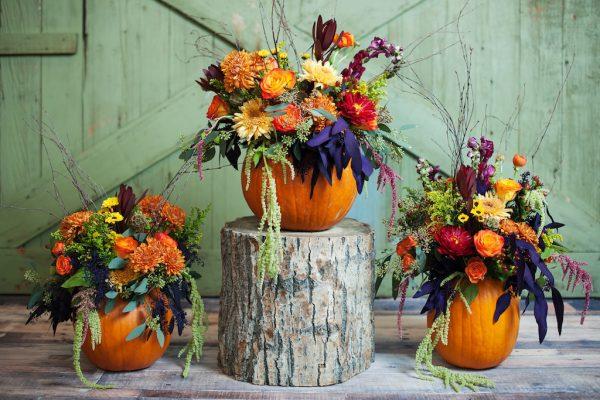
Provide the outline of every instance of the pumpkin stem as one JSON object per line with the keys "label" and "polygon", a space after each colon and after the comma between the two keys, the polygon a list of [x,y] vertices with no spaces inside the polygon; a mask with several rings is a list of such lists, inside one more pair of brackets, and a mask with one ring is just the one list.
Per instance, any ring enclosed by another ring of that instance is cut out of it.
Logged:
{"label": "pumpkin stem", "polygon": [[192,305],[193,316],[191,321],[192,335],[187,345],[179,352],[178,357],[180,357],[184,354],[186,355],[184,368],[182,373],[182,377],[185,378],[188,376],[192,360],[195,355],[197,363],[199,362],[203,348],[205,327],[203,323],[204,315],[204,305],[198,290],[195,279],[186,272],[183,275],[190,285],[190,298]]}
{"label": "pumpkin stem", "polygon": [[[427,331],[417,350],[415,358],[415,370],[418,378],[425,380],[432,381],[432,377],[437,378],[443,381],[446,387],[450,386],[454,391],[459,392],[464,386],[476,392],[477,387],[484,387],[493,388],[495,385],[493,381],[483,375],[459,372],[455,372],[447,368],[439,366],[433,365],[433,352],[439,341],[443,343],[447,343],[449,324],[450,326],[450,308],[449,305],[445,313],[441,313],[433,322],[431,327]],[[430,376],[423,373],[425,369],[429,372]]]}
{"label": "pumpkin stem", "polygon": [[81,368],[80,362],[81,350],[83,344],[85,339],[84,334],[84,313],[78,311],[76,318],[74,330],[73,351],[73,363],[75,371],[78,377],[83,384],[89,388],[94,389],[109,389],[114,386],[108,385],[102,385],[92,382],[85,377]]}

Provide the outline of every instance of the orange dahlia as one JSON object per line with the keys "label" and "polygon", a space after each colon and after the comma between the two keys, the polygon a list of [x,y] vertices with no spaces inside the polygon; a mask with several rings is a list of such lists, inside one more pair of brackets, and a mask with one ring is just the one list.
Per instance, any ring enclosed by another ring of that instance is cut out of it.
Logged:
{"label": "orange dahlia", "polygon": [[164,220],[169,223],[172,227],[177,228],[182,228],[185,223],[186,215],[185,211],[181,208],[166,201],[161,210],[161,215]]}
{"label": "orange dahlia", "polygon": [[273,125],[277,131],[286,133],[295,131],[298,124],[302,119],[301,113],[301,109],[297,105],[290,103],[285,110],[286,114],[278,116],[273,119]]}
{"label": "orange dahlia", "polygon": [[69,215],[62,220],[59,226],[60,233],[64,240],[68,243],[72,241],[76,236],[84,230],[83,225],[89,220],[93,213],[89,211],[80,211]]}
{"label": "orange dahlia", "polygon": [[163,249],[165,246],[157,240],[153,238],[148,238],[147,242],[140,245],[135,250],[129,257],[129,265],[133,271],[140,273],[145,273],[152,272],[159,264],[163,262]]}
{"label": "orange dahlia", "polygon": [[185,265],[185,260],[183,255],[181,251],[176,247],[171,246],[163,244],[162,247],[162,264],[165,266],[167,275],[178,275],[184,269]]}
{"label": "orange dahlia", "polygon": [[[338,111],[335,104],[333,100],[330,96],[318,92],[317,94],[307,98],[303,100],[301,107],[309,114],[313,110],[321,109],[328,112],[337,118],[338,114]],[[316,131],[321,131],[325,126],[333,124],[330,120],[324,117],[313,116],[312,117]]]}
{"label": "orange dahlia", "polygon": [[363,130],[371,131],[377,129],[377,112],[374,101],[372,101],[366,96],[359,93],[354,93],[346,92],[343,96],[341,101],[338,106],[342,114],[349,119],[350,123]]}
{"label": "orange dahlia", "polygon": [[258,62],[258,58],[251,53],[242,50],[242,51],[233,50],[227,55],[223,59],[220,66],[224,76],[224,86],[226,91],[230,93],[237,89],[249,89],[255,86],[255,81],[253,80],[257,77],[260,66]]}

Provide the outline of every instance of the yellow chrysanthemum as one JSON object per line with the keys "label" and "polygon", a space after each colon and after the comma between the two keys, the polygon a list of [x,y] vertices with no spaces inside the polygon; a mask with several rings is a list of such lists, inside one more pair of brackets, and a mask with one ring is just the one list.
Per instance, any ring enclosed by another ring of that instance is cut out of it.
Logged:
{"label": "yellow chrysanthemum", "polygon": [[469,216],[463,213],[462,213],[458,216],[458,220],[462,223],[466,222],[467,220],[468,222]]}
{"label": "yellow chrysanthemum", "polygon": [[110,197],[106,199],[105,199],[100,207],[110,209],[119,204],[118,198],[116,197]]}
{"label": "yellow chrysanthemum", "polygon": [[321,88],[325,86],[334,86],[339,82],[341,82],[342,78],[340,74],[333,68],[329,62],[325,62],[308,59],[301,65],[304,72],[299,79],[314,82],[316,88]]}
{"label": "yellow chrysanthemum", "polygon": [[272,125],[273,118],[268,115],[265,111],[265,104],[261,99],[257,98],[248,101],[243,104],[240,109],[241,112],[234,115],[233,121],[235,122],[234,126],[240,138],[248,141],[257,139],[263,136],[269,138]]}
{"label": "yellow chrysanthemum", "polygon": [[472,214],[482,219],[491,218],[499,221],[510,217],[511,210],[505,207],[505,202],[500,199],[492,193],[488,192],[484,196],[480,195],[474,200],[473,207],[471,211]]}
{"label": "yellow chrysanthemum", "polygon": [[123,216],[118,212],[110,212],[112,213],[108,213],[105,219],[105,222],[112,224],[123,220]]}
{"label": "yellow chrysanthemum", "polygon": [[278,54],[279,58],[284,59],[288,57],[288,56],[287,52],[281,52]]}
{"label": "yellow chrysanthemum", "polygon": [[310,54],[306,52],[307,53],[304,53],[300,56],[304,59],[308,59],[312,56]]}
{"label": "yellow chrysanthemum", "polygon": [[241,51],[233,50],[222,60],[220,67],[224,75],[224,87],[226,91],[230,93],[237,89],[249,89],[255,86],[255,79],[257,76],[255,53],[249,53],[245,51]]}
{"label": "yellow chrysanthemum", "polygon": [[262,49],[258,51],[258,55],[264,58],[265,57],[269,56],[270,55],[270,51],[266,49]]}

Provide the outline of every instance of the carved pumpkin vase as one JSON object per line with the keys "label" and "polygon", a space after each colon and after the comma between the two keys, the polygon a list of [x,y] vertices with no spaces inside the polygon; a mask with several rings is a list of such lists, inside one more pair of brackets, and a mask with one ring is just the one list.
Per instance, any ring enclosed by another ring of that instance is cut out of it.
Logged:
{"label": "carved pumpkin vase", "polygon": [[[269,163],[276,185],[277,200],[281,211],[281,229],[291,231],[322,231],[331,228],[343,219],[349,211],[358,193],[350,164],[344,169],[340,180],[334,171],[331,186],[322,175],[319,176],[311,199],[311,175],[307,175],[304,180],[297,174],[291,180],[290,169],[285,167],[285,177],[283,167],[278,163]],[[263,213],[261,199],[263,171],[262,164],[250,169],[250,184],[246,189],[247,177],[243,171],[241,177],[242,190],[246,201],[251,210],[260,219]]]}
{"label": "carved pumpkin vase", "polygon": [[[458,367],[472,369],[485,369],[497,366],[509,356],[516,344],[520,322],[519,303],[518,299],[513,297],[510,305],[495,324],[493,320],[497,299],[504,292],[502,281],[487,278],[478,283],[479,290],[478,294],[470,306],[471,312],[470,314],[461,299],[455,299],[450,308],[450,322],[447,346],[439,342],[435,351],[448,363]],[[428,328],[432,325],[434,315],[430,312],[428,316]]]}

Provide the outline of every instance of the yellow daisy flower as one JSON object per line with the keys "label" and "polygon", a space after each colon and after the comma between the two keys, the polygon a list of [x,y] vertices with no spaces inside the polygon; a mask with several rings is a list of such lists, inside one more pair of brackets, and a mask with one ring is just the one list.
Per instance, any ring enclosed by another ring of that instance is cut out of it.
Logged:
{"label": "yellow daisy flower", "polygon": [[233,120],[235,123],[233,126],[236,130],[240,138],[249,141],[263,137],[270,138],[270,132],[272,128],[272,122],[273,118],[268,115],[265,111],[266,106],[262,99],[259,98],[246,101],[240,108],[241,113],[235,113]]}
{"label": "yellow daisy flower", "polygon": [[466,222],[467,220],[468,222],[469,216],[463,213],[462,213],[458,216],[458,220],[462,223]]}
{"label": "yellow daisy flower", "polygon": [[279,58],[284,59],[286,59],[288,56],[287,52],[281,52],[278,54]]}
{"label": "yellow daisy flower", "polygon": [[262,49],[258,51],[258,55],[263,58],[269,56],[270,54],[269,50],[265,49]]}
{"label": "yellow daisy flower", "polygon": [[116,197],[110,197],[106,199],[105,199],[102,204],[101,207],[104,208],[111,208],[118,205],[119,203],[118,198]]}
{"label": "yellow daisy flower", "polygon": [[118,212],[112,212],[106,215],[105,222],[112,224],[123,220],[123,216]]}

